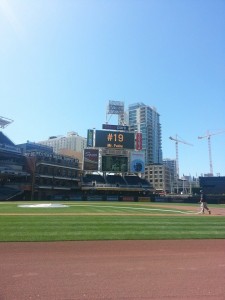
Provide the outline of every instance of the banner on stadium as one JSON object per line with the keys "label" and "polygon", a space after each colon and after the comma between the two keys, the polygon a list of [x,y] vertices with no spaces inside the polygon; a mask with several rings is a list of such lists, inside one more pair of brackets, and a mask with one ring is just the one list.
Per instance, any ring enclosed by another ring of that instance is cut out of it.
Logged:
{"label": "banner on stadium", "polygon": [[136,144],[136,150],[142,150],[142,133],[136,133],[136,138],[135,136]]}
{"label": "banner on stadium", "polygon": [[93,147],[94,134],[94,130],[90,129],[88,129],[87,134],[87,147]]}
{"label": "banner on stadium", "polygon": [[145,155],[143,151],[132,151],[130,157],[130,172],[139,173],[144,173],[145,169]]}
{"label": "banner on stadium", "polygon": [[99,152],[98,149],[84,149],[84,157],[83,170],[97,171],[98,169]]}

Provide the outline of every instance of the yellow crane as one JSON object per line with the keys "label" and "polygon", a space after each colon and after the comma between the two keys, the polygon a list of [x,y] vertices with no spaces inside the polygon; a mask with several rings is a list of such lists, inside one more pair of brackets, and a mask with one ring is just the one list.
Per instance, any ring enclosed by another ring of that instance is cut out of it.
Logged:
{"label": "yellow crane", "polygon": [[211,136],[219,134],[225,133],[225,130],[220,130],[222,131],[212,132],[207,131],[206,135],[202,136],[198,136],[198,139],[202,139],[207,138],[208,140],[208,148],[209,156],[210,172],[211,176],[213,176],[213,166],[212,159],[211,144]]}
{"label": "yellow crane", "polygon": [[187,142],[186,142],[180,138],[178,140],[178,135],[175,136],[177,137],[173,137],[171,136],[168,138],[174,141],[175,141],[176,151],[176,170],[177,174],[176,174],[177,180],[178,182],[179,176],[179,162],[178,147],[178,143],[182,143],[188,145],[193,146],[193,145]]}

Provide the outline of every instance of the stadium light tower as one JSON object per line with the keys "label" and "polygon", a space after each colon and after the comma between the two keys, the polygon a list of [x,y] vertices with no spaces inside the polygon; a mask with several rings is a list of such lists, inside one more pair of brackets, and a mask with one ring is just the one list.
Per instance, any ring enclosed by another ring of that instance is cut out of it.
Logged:
{"label": "stadium light tower", "polygon": [[118,125],[125,125],[125,117],[124,106],[124,102],[120,101],[109,100],[108,106],[107,107],[106,118],[106,122],[107,124],[110,118],[108,120],[108,116],[109,114],[111,118],[112,115],[118,115]]}
{"label": "stadium light tower", "polygon": [[13,122],[13,120],[0,116],[0,128],[4,128]]}

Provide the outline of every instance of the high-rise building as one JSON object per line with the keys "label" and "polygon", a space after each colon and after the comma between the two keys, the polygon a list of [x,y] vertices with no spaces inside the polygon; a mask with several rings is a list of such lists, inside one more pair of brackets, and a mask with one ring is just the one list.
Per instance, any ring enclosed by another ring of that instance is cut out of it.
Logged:
{"label": "high-rise building", "polygon": [[142,103],[136,103],[128,106],[128,114],[130,130],[135,131],[142,133],[142,148],[145,152],[145,159],[146,165],[155,164],[162,164],[162,150],[161,131],[160,116],[155,107],[151,107],[146,105]]}
{"label": "high-rise building", "polygon": [[170,172],[171,180],[174,182],[176,182],[177,178],[178,178],[177,175],[176,160],[175,159],[165,158],[163,160],[163,164],[169,168]]}
{"label": "high-rise building", "polygon": [[81,153],[83,153],[84,148],[86,148],[87,143],[87,139],[78,135],[77,133],[72,131],[67,133],[67,136],[53,136],[49,137],[49,139],[44,141],[40,141],[39,143],[45,145],[53,147],[53,151],[56,153],[62,153],[62,150],[72,150]]}

